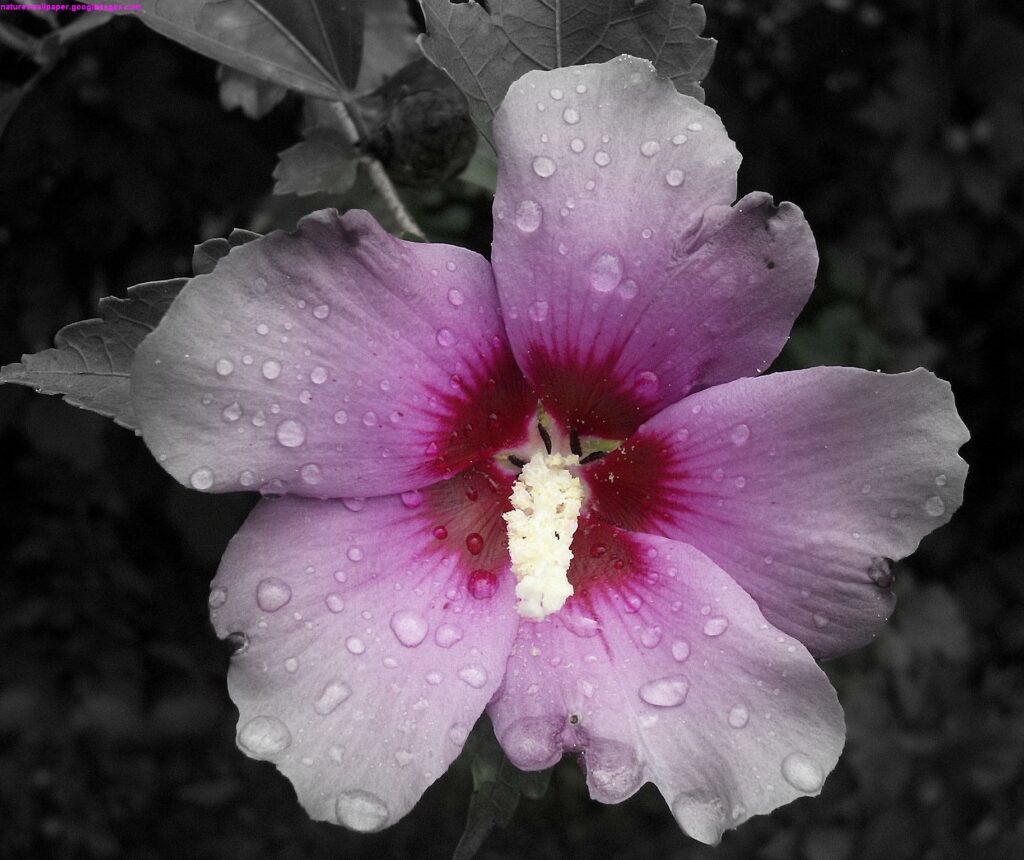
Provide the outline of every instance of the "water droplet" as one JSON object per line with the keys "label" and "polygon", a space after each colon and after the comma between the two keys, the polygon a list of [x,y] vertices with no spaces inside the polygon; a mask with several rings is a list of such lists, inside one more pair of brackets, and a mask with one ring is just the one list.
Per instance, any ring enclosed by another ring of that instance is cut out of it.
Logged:
{"label": "water droplet", "polygon": [[209,609],[217,609],[224,605],[227,598],[227,591],[222,587],[215,587],[210,592],[208,600]]}
{"label": "water droplet", "polygon": [[682,144],[686,142],[688,138],[685,134],[680,133],[675,135],[672,139],[672,143],[677,146]]}
{"label": "water droplet", "polygon": [[343,425],[348,421],[347,411],[339,409],[334,413],[333,417],[334,423],[339,425]]}
{"label": "water droplet", "polygon": [[731,727],[737,729],[743,728],[748,724],[749,718],[749,712],[747,708],[740,704],[736,704],[730,711],[728,715],[728,722]]}
{"label": "water droplet", "polygon": [[650,158],[657,154],[660,150],[660,144],[655,140],[648,140],[641,144],[640,151],[644,156]]}
{"label": "water droplet", "polygon": [[357,546],[353,546],[348,549],[347,556],[350,561],[358,563],[364,558],[364,554],[361,548]]}
{"label": "water droplet", "polygon": [[515,218],[515,223],[518,229],[524,233],[534,233],[541,225],[543,217],[543,210],[539,203],[530,199],[521,201],[516,209]]}
{"label": "water droplet", "polygon": [[447,328],[442,328],[437,330],[436,335],[436,340],[439,345],[443,347],[449,347],[453,345],[455,341],[455,337],[452,331]]}
{"label": "water droplet", "polygon": [[596,256],[592,263],[589,276],[591,285],[595,291],[602,293],[609,292],[619,285],[622,277],[622,264],[620,258],[612,253],[603,253]]}
{"label": "water droplet", "polygon": [[585,148],[585,143],[582,139],[577,137],[578,138],[573,138],[570,142],[570,148],[573,152],[578,154],[583,152]]}
{"label": "water droplet", "polygon": [[680,639],[675,641],[674,641],[671,647],[671,652],[674,659],[679,662],[685,662],[690,655],[691,651],[689,643],[686,640]]}
{"label": "water droplet", "polygon": [[565,123],[572,125],[577,124],[580,120],[580,114],[575,108],[567,107],[563,112],[562,117]]}
{"label": "water droplet", "polygon": [[360,832],[374,832],[382,829],[387,823],[389,816],[388,808],[380,798],[366,791],[354,789],[340,793],[336,800],[335,809],[336,818],[340,824]]}
{"label": "water droplet", "polygon": [[801,752],[792,752],[784,758],[781,765],[782,774],[786,781],[796,789],[805,793],[814,793],[820,789],[824,781],[824,775],[820,767],[807,755]]}
{"label": "water droplet", "polygon": [[345,644],[348,651],[354,655],[360,655],[364,653],[366,647],[364,642],[358,637],[353,636],[347,638]]}
{"label": "water droplet", "polygon": [[239,403],[236,401],[225,407],[222,412],[222,418],[228,422],[233,422],[238,420],[242,414],[242,409]]}
{"label": "water droplet", "polygon": [[374,411],[369,410],[362,416],[362,423],[368,427],[374,427],[378,426],[378,417]]}
{"label": "water droplet", "polygon": [[721,482],[725,476],[725,471],[721,468],[715,468],[712,473],[712,479],[716,482]]}
{"label": "water droplet", "polygon": [[825,616],[819,613],[813,613],[812,618],[814,625],[820,629],[825,627],[829,625],[829,619]]}
{"label": "water droplet", "polygon": [[552,88],[549,93],[552,99],[556,100],[560,100],[563,98],[564,94],[563,90],[556,88]]}
{"label": "water droplet", "polygon": [[246,723],[239,732],[237,740],[240,747],[253,757],[260,758],[274,755],[283,751],[289,747],[292,739],[288,727],[280,720],[274,717],[262,715],[253,718]]}
{"label": "water droplet", "polygon": [[651,681],[641,686],[638,691],[641,699],[652,706],[661,707],[674,707],[683,704],[687,696],[689,686],[687,680],[679,676],[671,676]]}
{"label": "water droplet", "polygon": [[308,484],[313,485],[320,483],[322,479],[322,473],[320,468],[317,464],[309,463],[302,466],[300,470],[300,475],[303,481]]}
{"label": "water droplet", "polygon": [[210,393],[205,393],[201,399],[202,405],[207,406],[211,404],[213,400],[213,395]]}
{"label": "water droplet", "polygon": [[726,817],[722,802],[718,797],[702,792],[689,792],[679,796],[672,804],[672,811],[681,828],[692,838],[709,845],[717,844],[721,838],[726,822]]}
{"label": "water droplet", "polygon": [[460,746],[465,743],[468,737],[469,731],[467,727],[460,723],[455,723],[450,728],[448,732],[449,740],[455,745]]}
{"label": "water droplet", "polygon": [[322,384],[327,380],[328,376],[326,369],[320,366],[318,366],[313,368],[310,374],[310,379],[313,383],[318,385]]}
{"label": "water droplet", "polygon": [[651,371],[642,371],[635,376],[634,383],[634,390],[639,397],[646,398],[651,398],[658,394],[660,383],[659,377]]}
{"label": "water droplet", "polygon": [[687,129],[692,132],[699,132],[703,130],[703,125],[699,122],[693,122],[687,125]]}
{"label": "water droplet", "polygon": [[447,529],[443,526],[437,526],[431,531],[434,537],[439,540],[443,540],[448,537],[448,533]]}
{"label": "water droplet", "polygon": [[331,592],[325,598],[325,604],[331,612],[336,614],[341,612],[344,610],[345,606],[344,600],[340,594],[336,592]]}
{"label": "water droplet", "polygon": [[578,94],[585,94],[587,91],[587,86],[581,83],[576,85],[575,90]]}
{"label": "water droplet", "polygon": [[306,434],[304,426],[300,423],[291,419],[287,419],[280,424],[276,431],[276,437],[278,441],[282,446],[290,448],[299,447],[305,442]]}
{"label": "water droplet", "polygon": [[199,467],[190,474],[190,482],[192,487],[198,490],[206,490],[213,486],[214,480],[214,474],[212,470],[207,467]]}
{"label": "water droplet", "polygon": [[447,297],[450,304],[455,307],[459,307],[463,305],[465,301],[465,296],[458,288],[450,288],[447,293]]}
{"label": "water droplet", "polygon": [[631,279],[627,279],[621,283],[618,290],[619,294],[623,299],[630,300],[636,296],[639,290],[637,283]]}
{"label": "water droplet", "polygon": [[256,332],[262,336],[266,336],[269,332],[269,328],[265,323],[261,323],[256,326]]}
{"label": "water droplet", "polygon": [[390,621],[391,628],[398,641],[403,645],[410,648],[418,646],[426,637],[429,627],[428,622],[416,612],[408,610],[399,610],[392,615]]}
{"label": "water droplet", "polygon": [[324,320],[330,315],[330,307],[326,304],[318,304],[313,310],[314,317],[319,320]]}
{"label": "water droplet", "polygon": [[280,375],[282,368],[281,364],[277,361],[273,359],[267,359],[262,365],[261,371],[263,376],[268,380],[276,380]]}
{"label": "water droplet", "polygon": [[729,621],[724,617],[720,616],[716,616],[708,619],[703,628],[703,632],[706,636],[713,637],[719,636],[725,632],[728,627]]}
{"label": "water droplet", "polygon": [[224,377],[229,375],[233,372],[234,366],[233,362],[226,358],[220,358],[215,364],[215,370],[218,375]]}
{"label": "water droplet", "polygon": [[239,482],[242,486],[247,487],[252,486],[256,481],[256,477],[255,473],[249,470],[243,470],[239,475]]}
{"label": "water droplet", "polygon": [[423,499],[423,494],[418,490],[412,490],[401,493],[401,500],[405,507],[412,509],[419,507],[422,503]]}
{"label": "water droplet", "polygon": [[600,150],[594,154],[594,162],[600,167],[606,167],[611,161],[611,157],[605,150]]}
{"label": "water droplet", "polygon": [[479,600],[491,598],[496,592],[497,588],[497,577],[491,571],[481,569],[472,571],[467,580],[467,589],[473,598]]}
{"label": "water droplet", "polygon": [[665,178],[668,185],[674,187],[680,186],[684,180],[684,174],[682,170],[674,168],[667,171]]}
{"label": "water droplet", "polygon": [[924,506],[925,511],[929,516],[938,517],[942,515],[945,511],[945,504],[940,497],[936,495],[928,498]]}
{"label": "water droplet", "polygon": [[747,442],[750,436],[750,429],[748,425],[742,423],[733,428],[730,434],[730,438],[733,444],[737,446],[742,446]]}
{"label": "water droplet", "polygon": [[260,580],[257,587],[257,602],[260,608],[267,612],[273,612],[282,608],[290,601],[292,594],[290,586],[284,581],[276,576]]}
{"label": "water droplet", "polygon": [[547,318],[548,312],[548,303],[545,301],[538,301],[531,304],[528,310],[529,317],[536,322],[542,322]]}
{"label": "water droplet", "polygon": [[466,537],[466,546],[469,552],[474,555],[479,555],[482,550],[484,545],[484,541],[482,537],[479,533],[473,532]]}
{"label": "water droplet", "polygon": [[555,162],[551,159],[545,156],[538,156],[533,161],[532,166],[535,174],[542,178],[547,178],[554,174],[556,170]]}
{"label": "water droplet", "polygon": [[875,584],[882,588],[887,588],[891,586],[893,579],[890,562],[882,557],[874,557],[868,569],[868,576]]}
{"label": "water droplet", "polygon": [[947,476],[944,474],[940,474],[936,476],[934,481],[935,485],[941,487],[946,485],[948,480]]}
{"label": "water droplet", "polygon": [[284,662],[284,668],[288,673],[293,674],[298,671],[299,665],[298,659],[294,657],[289,657]]}
{"label": "water droplet", "polygon": [[435,632],[434,640],[440,647],[449,648],[453,646],[463,638],[463,632],[457,625],[446,623],[439,626]]}
{"label": "water droplet", "polygon": [[657,626],[644,629],[641,633],[640,639],[642,644],[648,648],[655,648],[661,642],[662,636],[662,629]]}
{"label": "water droplet", "polygon": [[464,667],[457,672],[459,679],[474,689],[481,689],[487,682],[488,678],[488,674],[485,668],[478,664],[473,664]]}

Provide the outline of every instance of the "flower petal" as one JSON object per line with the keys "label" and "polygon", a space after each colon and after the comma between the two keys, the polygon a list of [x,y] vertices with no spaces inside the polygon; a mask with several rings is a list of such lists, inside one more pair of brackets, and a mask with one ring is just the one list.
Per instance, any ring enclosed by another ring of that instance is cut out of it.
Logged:
{"label": "flower petal", "polygon": [[625,528],[658,533],[689,543],[709,556],[752,595],[771,624],[802,641],[816,656],[836,656],[871,641],[890,614],[894,603],[888,560],[909,556],[925,535],[948,520],[961,502],[967,468],[956,452],[969,436],[955,409],[949,385],[924,370],[890,376],[851,368],[829,367],[740,380],[695,394],[646,423],[624,446],[595,465],[589,472],[595,507],[603,517]]}
{"label": "flower petal", "polygon": [[[334,821],[357,830],[375,831],[401,818],[459,753],[470,729],[501,681],[516,626],[514,583],[498,539],[509,482],[495,473],[473,470],[421,493],[342,502],[289,498],[262,501],[230,544],[212,586],[210,602],[216,632],[239,645],[228,676],[230,693],[239,710],[238,744],[249,756],[272,761],[292,782],[301,803],[314,819]],[[484,536],[476,553],[465,547],[465,528]],[[449,523],[441,538],[438,522]]]}
{"label": "flower petal", "polygon": [[193,279],[136,354],[131,388],[144,439],[167,470],[183,484],[216,491],[247,489],[321,497],[385,494],[429,485],[522,438],[536,402],[515,365],[503,332],[490,269],[485,259],[462,248],[404,242],[387,234],[367,213],[323,211],[303,218],[294,234],[279,232],[234,249],[210,274]]}
{"label": "flower petal", "polygon": [[529,770],[551,766],[564,750],[579,752],[592,798],[609,803],[622,801],[647,781],[655,782],[685,832],[704,843],[717,843],[723,830],[805,794],[816,794],[838,759],[845,738],[842,712],[829,682],[802,645],[768,625],[752,599],[709,559],[686,545],[655,536],[628,533],[593,521],[576,541],[572,578],[578,590],[565,609],[540,624],[521,623],[500,697],[487,707],[500,742],[514,765]]}
{"label": "flower petal", "polygon": [[644,421],[693,390],[762,371],[778,353],[812,288],[817,259],[814,240],[800,210],[788,202],[775,208],[767,194],[753,193],[734,205],[739,155],[712,109],[678,93],[644,61],[623,57],[609,63],[529,73],[512,87],[494,122],[499,159],[492,261],[510,340],[521,367],[556,418],[579,432],[622,439]]}

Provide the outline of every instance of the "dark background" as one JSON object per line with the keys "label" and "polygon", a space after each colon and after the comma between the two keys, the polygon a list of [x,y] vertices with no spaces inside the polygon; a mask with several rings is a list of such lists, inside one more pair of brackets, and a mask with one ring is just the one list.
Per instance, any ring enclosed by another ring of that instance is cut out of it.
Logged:
{"label": "dark background", "polygon": [[[844,756],[818,799],[803,799],[727,834],[716,850],[684,838],[651,785],[619,807],[590,802],[576,763],[564,759],[544,800],[523,802],[510,829],[495,832],[480,857],[743,858],[823,860],[1021,857],[1024,853],[1024,414],[1020,395],[1024,352],[1024,12],[1016,0],[800,0],[707,2],[708,33],[721,42],[706,92],[744,154],[740,193],[761,188],[804,207],[823,253],[819,286],[777,367],[846,364],[897,371],[925,364],[950,381],[973,438],[963,453],[971,465],[964,507],[896,571],[900,607],[877,644],[827,665],[848,715],[849,739]],[[372,837],[309,821],[273,765],[247,760],[234,746],[235,712],[224,688],[228,657],[206,620],[207,586],[226,542],[252,503],[248,497],[208,497],[180,488],[156,466],[139,439],[107,420],[8,385],[0,394],[0,857],[449,857],[461,831],[472,781],[464,762],[456,765],[399,825]],[[144,280],[188,274],[192,244],[239,226],[286,226],[318,200],[268,200],[276,152],[298,140],[299,104],[290,100],[258,123],[219,107],[213,64],[123,18],[79,41],[22,105],[0,142],[0,364],[46,347],[60,326],[94,314],[97,299]],[[430,235],[487,250],[491,222],[487,195],[456,183],[413,197],[414,208]],[[17,82],[30,71],[11,52],[1,52],[3,79]]]}

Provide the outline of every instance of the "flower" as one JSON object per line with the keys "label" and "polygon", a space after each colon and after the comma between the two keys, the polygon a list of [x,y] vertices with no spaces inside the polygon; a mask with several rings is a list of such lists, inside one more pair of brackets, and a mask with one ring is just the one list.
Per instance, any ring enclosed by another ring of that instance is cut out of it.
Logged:
{"label": "flower", "polygon": [[314,212],[291,234],[278,232],[233,250],[211,273],[192,280],[138,351],[132,375],[134,405],[146,443],[174,478],[203,491],[259,490],[265,495],[225,553],[209,597],[215,629],[239,644],[227,681],[240,713],[238,744],[248,755],[275,762],[312,816],[370,832],[396,822],[449,765],[485,708],[508,758],[524,770],[550,767],[566,750],[579,754],[593,798],[616,803],[652,780],[688,834],[713,844],[725,829],[820,788],[843,746],[844,724],[837,697],[815,661],[870,642],[893,609],[888,559],[904,557],[960,504],[966,467],[955,452],[967,438],[947,385],[923,370],[891,376],[843,367],[756,376],[776,357],[812,288],[818,258],[810,230],[797,207],[753,192],[734,204],[739,157],[715,113],[658,78],[649,63],[623,56],[605,64],[529,73],[513,86],[495,120],[499,167],[492,263],[463,248],[404,242],[385,233],[367,213]]}

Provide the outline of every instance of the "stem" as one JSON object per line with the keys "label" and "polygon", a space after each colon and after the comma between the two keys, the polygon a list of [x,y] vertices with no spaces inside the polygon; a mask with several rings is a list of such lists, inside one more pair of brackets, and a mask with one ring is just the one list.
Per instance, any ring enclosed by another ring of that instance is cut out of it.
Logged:
{"label": "stem", "polygon": [[[378,160],[367,155],[362,158],[367,168],[372,182],[402,231],[412,234],[421,239],[426,239],[425,235],[407,210],[383,166]],[[343,102],[330,102],[331,106],[343,132],[352,144],[357,144],[360,138],[360,134],[356,124]]]}

